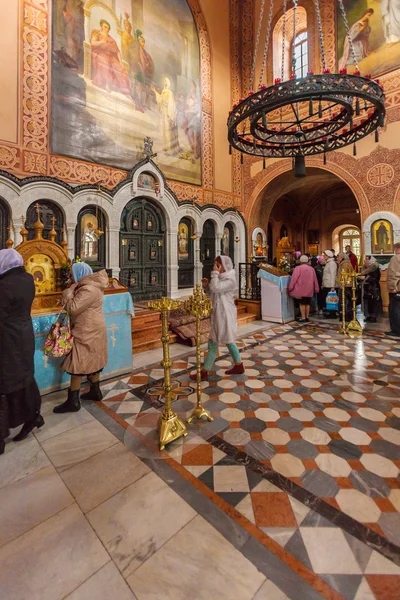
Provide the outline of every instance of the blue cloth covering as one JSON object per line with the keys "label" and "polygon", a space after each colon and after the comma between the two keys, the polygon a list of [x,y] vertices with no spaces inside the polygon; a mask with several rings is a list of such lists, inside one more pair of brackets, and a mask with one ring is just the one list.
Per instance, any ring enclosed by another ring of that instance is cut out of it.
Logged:
{"label": "blue cloth covering", "polygon": [[261,278],[271,281],[278,285],[281,291],[289,286],[289,284],[291,277],[290,275],[284,276],[277,276],[269,272],[262,269],[261,268],[258,272],[258,277]]}
{"label": "blue cloth covering", "polygon": [[[106,323],[108,338],[108,363],[102,373],[101,378],[106,379],[132,371],[132,350],[131,327],[131,318],[134,314],[134,308],[131,295],[126,292],[121,293],[105,295],[103,299],[103,310]],[[50,328],[57,316],[58,312],[31,317],[35,336],[35,377],[42,394],[69,387],[70,376],[62,371],[60,367],[62,359],[54,359],[44,356],[43,349],[44,340]]]}

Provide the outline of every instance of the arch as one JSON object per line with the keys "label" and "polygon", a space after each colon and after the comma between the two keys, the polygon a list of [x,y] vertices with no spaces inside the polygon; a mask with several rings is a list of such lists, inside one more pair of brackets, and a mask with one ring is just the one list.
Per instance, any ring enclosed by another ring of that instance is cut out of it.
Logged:
{"label": "arch", "polygon": [[195,261],[194,244],[194,222],[189,216],[185,216],[179,221],[177,247],[178,259],[178,288],[193,288],[194,284],[194,265]]}
{"label": "arch", "polygon": [[339,251],[344,253],[346,245],[349,245],[352,252],[359,258],[361,257],[361,231],[359,227],[355,226],[349,226],[341,229],[339,233]]}
{"label": "arch", "polygon": [[7,203],[0,197],[0,249],[6,248],[6,241],[9,237],[8,228],[10,224],[11,216],[9,207]]}
{"label": "arch", "polygon": [[[273,29],[273,41],[272,45],[273,51],[273,78],[281,78],[282,64],[282,54],[283,32],[284,16],[282,15],[277,20]],[[284,79],[288,79],[291,71],[292,48],[294,41],[294,9],[292,8],[286,11],[285,40],[284,63]],[[299,33],[308,30],[308,17],[306,8],[298,5],[296,13],[296,31]]]}
{"label": "arch", "polygon": [[[306,166],[316,168],[334,174],[346,184],[352,192],[359,206],[361,222],[365,220],[370,212],[369,203],[366,195],[359,181],[338,163],[330,161],[329,165],[324,165],[321,158],[311,157],[306,159]],[[262,201],[262,195],[268,185],[280,175],[292,170],[292,162],[289,160],[279,160],[279,161],[257,174],[254,179],[257,180],[246,208],[247,223],[251,226],[256,226],[255,220],[258,203]],[[264,213],[264,218],[267,223],[273,206],[278,198],[271,197]]]}
{"label": "arch", "polygon": [[392,225],[393,229],[393,243],[396,243],[400,241],[400,218],[397,214],[387,211],[381,211],[370,214],[363,224],[363,229],[365,252],[367,254],[373,254],[373,248],[371,232],[373,223],[380,220],[385,220],[389,221]]}
{"label": "arch", "polygon": [[227,221],[224,226],[223,233],[221,240],[221,255],[229,256],[235,265],[235,253],[234,244],[235,246],[234,237],[234,225],[229,221]]}
{"label": "arch", "polygon": [[216,231],[215,222],[211,219],[206,219],[203,224],[203,231],[200,243],[200,258],[203,265],[203,277],[208,278],[209,280],[216,254],[219,254],[219,249],[216,249]]}

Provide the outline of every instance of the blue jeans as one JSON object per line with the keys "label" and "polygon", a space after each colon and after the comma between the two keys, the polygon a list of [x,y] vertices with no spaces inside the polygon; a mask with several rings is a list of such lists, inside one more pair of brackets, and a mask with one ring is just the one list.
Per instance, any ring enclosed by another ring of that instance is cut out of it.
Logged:
{"label": "blue jeans", "polygon": [[[209,371],[213,365],[216,359],[218,350],[218,344],[210,340],[209,339],[208,346],[208,353],[204,363],[204,370]],[[226,345],[232,358],[235,364],[241,364],[241,359],[239,351],[235,343],[231,343]]]}

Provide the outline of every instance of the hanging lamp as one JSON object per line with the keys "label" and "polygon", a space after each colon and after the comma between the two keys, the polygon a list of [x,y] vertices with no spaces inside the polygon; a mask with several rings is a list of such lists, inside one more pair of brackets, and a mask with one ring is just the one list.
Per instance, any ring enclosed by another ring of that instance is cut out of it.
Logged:
{"label": "hanging lamp", "polygon": [[[322,73],[317,75],[311,71],[303,78],[296,78],[296,59],[293,47],[292,70],[289,79],[285,81],[284,63],[286,43],[287,0],[283,0],[282,54],[281,77],[275,79],[273,85],[268,86],[263,83],[271,34],[274,0],[270,2],[262,64],[257,91],[250,90],[247,97],[234,104],[228,118],[228,138],[231,152],[233,148],[241,153],[241,165],[245,154],[262,157],[265,165],[265,158],[294,158],[294,169],[296,176],[305,176],[305,157],[322,153],[326,164],[326,153],[352,145],[375,131],[375,141],[379,140],[378,128],[384,126],[385,110],[385,94],[378,80],[372,80],[370,75],[361,77],[346,15],[342,0],[338,0],[355,69],[354,74],[348,74],[346,69],[341,69],[339,73],[331,73],[326,64],[319,0],[314,0],[318,25]],[[253,87],[266,0],[262,0],[250,81]],[[296,12],[299,0],[293,0],[293,41],[296,37]]]}

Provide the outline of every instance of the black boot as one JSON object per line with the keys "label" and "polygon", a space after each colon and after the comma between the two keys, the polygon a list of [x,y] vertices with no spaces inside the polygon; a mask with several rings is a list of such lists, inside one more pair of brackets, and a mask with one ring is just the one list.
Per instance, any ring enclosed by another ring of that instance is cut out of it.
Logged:
{"label": "black boot", "polygon": [[86,400],[101,401],[103,397],[100,387],[100,385],[99,381],[95,382],[90,382],[90,390],[87,392],[81,395],[81,400]]}
{"label": "black boot", "polygon": [[0,455],[4,454],[5,450],[5,441],[2,439],[0,439]]}
{"label": "black boot", "polygon": [[69,388],[68,393],[68,397],[66,401],[60,405],[56,406],[53,410],[53,412],[59,414],[59,413],[76,412],[81,409],[81,405],[79,396],[80,390],[72,391]]}
{"label": "black boot", "polygon": [[24,440],[35,427],[40,428],[45,424],[43,417],[39,413],[31,420],[26,422],[23,426],[19,433],[13,439],[14,442],[16,442]]}

